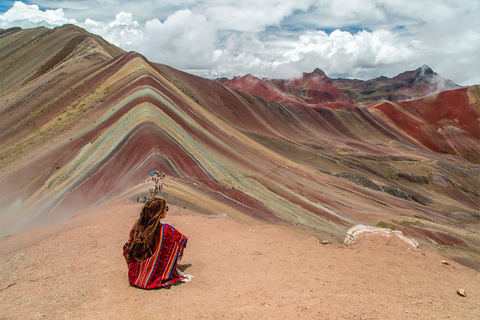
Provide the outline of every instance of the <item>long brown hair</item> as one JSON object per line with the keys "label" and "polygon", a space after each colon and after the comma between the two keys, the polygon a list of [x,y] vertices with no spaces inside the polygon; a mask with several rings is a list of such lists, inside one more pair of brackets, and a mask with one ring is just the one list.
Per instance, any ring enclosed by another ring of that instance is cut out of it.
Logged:
{"label": "long brown hair", "polygon": [[157,235],[158,228],[161,222],[162,215],[166,207],[166,202],[163,198],[153,197],[148,199],[143,208],[140,214],[140,218],[135,222],[130,232],[130,243],[127,247],[125,252],[127,261],[142,261],[153,255],[156,248]]}

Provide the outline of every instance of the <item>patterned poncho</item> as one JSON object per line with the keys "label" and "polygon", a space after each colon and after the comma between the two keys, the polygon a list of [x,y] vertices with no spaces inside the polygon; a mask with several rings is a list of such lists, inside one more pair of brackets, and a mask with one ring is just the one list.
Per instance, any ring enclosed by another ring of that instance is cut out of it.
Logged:
{"label": "patterned poncho", "polygon": [[[188,279],[177,269],[177,263],[183,254],[183,250],[186,246],[187,241],[187,237],[168,224],[162,223],[159,228],[159,233],[157,239],[156,250],[152,256],[142,261],[127,261],[128,269],[128,276],[130,284],[139,288],[148,289],[164,288]],[[130,239],[123,247],[123,253],[125,257],[125,250],[130,243]]]}

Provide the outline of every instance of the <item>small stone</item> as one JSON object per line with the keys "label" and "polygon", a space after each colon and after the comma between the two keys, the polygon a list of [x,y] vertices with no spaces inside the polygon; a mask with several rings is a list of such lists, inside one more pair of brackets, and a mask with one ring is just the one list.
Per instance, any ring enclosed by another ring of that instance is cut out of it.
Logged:
{"label": "small stone", "polygon": [[457,294],[463,297],[466,297],[466,293],[465,289],[457,289]]}
{"label": "small stone", "polygon": [[329,241],[327,240],[323,240],[322,239],[321,244],[325,244],[323,245],[328,244],[329,244]]}
{"label": "small stone", "polygon": [[449,265],[449,262],[445,260],[442,260],[441,263],[445,265]]}

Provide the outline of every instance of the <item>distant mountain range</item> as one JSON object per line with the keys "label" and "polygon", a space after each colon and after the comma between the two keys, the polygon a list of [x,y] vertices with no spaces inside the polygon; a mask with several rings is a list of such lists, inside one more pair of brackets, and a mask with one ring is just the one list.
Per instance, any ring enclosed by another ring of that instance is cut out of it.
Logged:
{"label": "distant mountain range", "polygon": [[213,81],[186,73],[165,65],[151,62],[137,52],[127,52],[72,24],[56,28],[10,29],[0,31],[0,129],[0,236],[61,222],[84,210],[148,195],[149,183],[141,183],[154,168],[166,173],[166,184],[161,194],[168,202],[206,214],[223,215],[248,223],[278,223],[301,226],[343,240],[346,230],[356,224],[378,225],[401,230],[424,246],[470,266],[478,265],[480,246],[478,235],[479,220],[480,104],[480,86],[465,87],[416,98],[432,92],[458,87],[425,67],[390,79],[382,78],[366,81],[338,79],[330,80],[319,68],[296,79],[259,79],[250,75],[234,79]]}
{"label": "distant mountain range", "polygon": [[420,98],[443,91],[458,89],[460,86],[434,72],[430,67],[424,65],[413,71],[407,71],[392,78],[381,77],[370,80],[344,79],[331,79],[321,70],[317,68],[311,73],[303,73],[301,78],[283,79],[274,79],[264,78],[260,79],[250,74],[240,77],[236,77],[230,80],[226,78],[220,78],[215,81],[230,88],[256,95],[271,101],[299,103],[315,106],[327,103],[336,103],[329,106],[350,106],[354,104],[369,104],[384,100],[391,101],[411,100]]}

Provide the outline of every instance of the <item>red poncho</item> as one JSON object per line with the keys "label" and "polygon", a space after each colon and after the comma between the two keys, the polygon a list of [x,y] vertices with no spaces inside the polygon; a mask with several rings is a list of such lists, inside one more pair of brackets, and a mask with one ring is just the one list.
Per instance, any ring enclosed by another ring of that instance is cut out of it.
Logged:
{"label": "red poncho", "polygon": [[[167,224],[162,223],[159,228],[159,232],[157,240],[156,249],[152,256],[142,261],[127,261],[129,271],[128,276],[130,284],[137,287],[145,289],[150,289],[163,288],[188,279],[177,269],[177,263],[183,254],[183,250],[186,246],[188,238],[171,226]],[[130,243],[130,239],[123,247],[123,253],[125,257],[125,250]]]}

